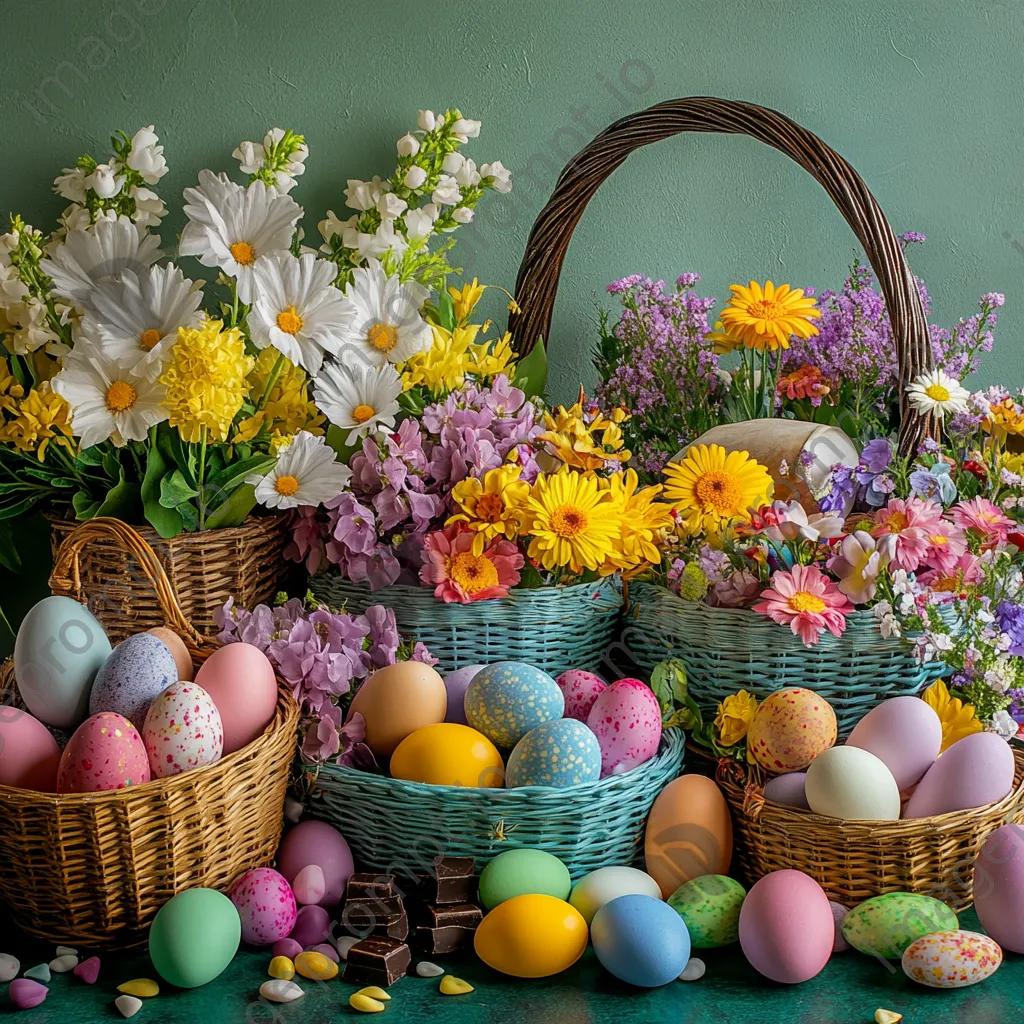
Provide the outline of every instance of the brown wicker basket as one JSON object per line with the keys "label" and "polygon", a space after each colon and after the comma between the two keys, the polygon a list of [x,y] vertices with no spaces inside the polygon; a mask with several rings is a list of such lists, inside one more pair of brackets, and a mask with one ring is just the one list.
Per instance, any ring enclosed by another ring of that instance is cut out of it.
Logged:
{"label": "brown wicker basket", "polygon": [[[188,533],[164,541],[151,527],[133,527],[158,558],[186,620],[204,635],[216,634],[214,613],[230,597],[247,609],[271,599],[281,588],[292,565],[283,558],[289,535],[287,514],[250,518],[239,527]],[[163,623],[163,610],[152,582],[141,563],[113,535],[96,535],[86,550],[68,566],[69,572],[55,572],[50,582],[51,589],[86,604],[103,624],[113,642]],[[55,558],[63,542],[84,524],[51,517],[51,545]]]}
{"label": "brown wicker basket", "polygon": [[[161,906],[177,892],[200,886],[224,890],[245,870],[271,863],[280,840],[285,795],[296,746],[298,710],[281,678],[275,718],[259,739],[211,765],[129,789],[96,794],[53,795],[0,785],[0,898],[19,927],[50,942],[104,949],[129,947],[144,942],[148,925]],[[198,634],[184,616],[158,558],[139,533],[116,519],[96,519],[80,525],[59,548],[54,575],[58,578],[80,578],[79,560],[85,548],[98,542],[108,551],[118,550],[140,568],[162,613],[161,621],[183,637],[197,665],[218,647]],[[10,660],[0,669],[0,693],[8,703],[17,699]]]}

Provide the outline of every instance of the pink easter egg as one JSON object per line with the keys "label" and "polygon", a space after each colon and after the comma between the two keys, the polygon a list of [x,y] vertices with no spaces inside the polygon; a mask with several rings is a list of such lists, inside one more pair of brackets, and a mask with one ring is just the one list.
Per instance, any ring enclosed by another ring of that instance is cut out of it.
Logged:
{"label": "pink easter egg", "polygon": [[0,785],[51,793],[55,791],[61,750],[53,736],[44,724],[23,710],[9,706],[0,709]]}
{"label": "pink easter egg", "polygon": [[331,909],[335,908],[341,900],[349,878],[355,869],[352,854],[346,841],[338,830],[326,822],[311,820],[301,822],[287,833],[279,849],[277,858],[279,870],[290,883],[294,882],[302,869],[311,864],[319,866],[323,873],[326,885],[325,893],[318,902],[320,906]]}
{"label": "pink easter egg", "polygon": [[198,684],[179,681],[164,689],[150,705],[142,731],[153,778],[164,778],[213,763],[220,759],[223,749],[224,731],[219,711],[208,693]]}
{"label": "pink easter egg", "polygon": [[291,883],[298,904],[303,905],[318,904],[325,894],[327,886],[323,870],[316,864],[310,864],[300,870]]}
{"label": "pink easter egg", "polygon": [[574,669],[561,673],[556,679],[556,683],[562,691],[565,701],[564,717],[574,719],[586,723],[594,703],[608,685],[597,675],[586,670]]}
{"label": "pink easter egg", "polygon": [[287,881],[280,873],[270,868],[263,867],[249,870],[239,877],[227,893],[240,916],[242,940],[256,947],[270,945],[288,936],[295,925],[297,910],[295,898]]}
{"label": "pink easter egg", "polygon": [[278,697],[278,686],[272,664],[259,648],[245,643],[229,643],[211,654],[196,673],[195,682],[206,690],[218,708],[224,728],[223,754],[230,754],[249,744],[261,735],[274,718]]}
{"label": "pink easter egg", "polygon": [[142,738],[134,726],[121,715],[114,712],[102,712],[90,717],[78,727],[63,751],[58,772],[57,792],[62,794],[95,792],[125,788],[149,782],[151,777],[149,762]]}
{"label": "pink easter egg", "polygon": [[661,709],[657,699],[648,686],[638,679],[627,678],[619,681],[606,688],[595,700],[587,719],[587,724],[597,737],[602,753],[602,777],[624,773],[646,762],[657,752],[661,735]]}

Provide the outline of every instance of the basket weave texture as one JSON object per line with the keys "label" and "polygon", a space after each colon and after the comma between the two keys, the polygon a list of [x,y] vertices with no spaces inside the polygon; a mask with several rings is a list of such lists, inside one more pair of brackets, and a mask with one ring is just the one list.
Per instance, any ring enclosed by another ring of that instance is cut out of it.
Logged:
{"label": "basket weave texture", "polygon": [[478,869],[505,850],[521,848],[542,849],[563,860],[574,880],[599,867],[631,864],[641,849],[647,816],[658,793],[680,773],[685,746],[679,729],[665,730],[658,754],[649,761],[627,773],[564,789],[549,787],[521,787],[508,790],[435,786],[384,777],[352,768],[324,764],[318,771],[310,813],[331,823],[345,835],[359,863],[369,870],[409,875],[429,871],[436,855],[475,856]]}
{"label": "basket weave texture", "polygon": [[[289,537],[287,514],[250,518],[239,527],[186,533],[165,541],[150,527],[133,528],[155,553],[173,589],[185,618],[203,635],[214,635],[217,630],[213,614],[232,596],[240,607],[250,608],[274,598],[291,567],[283,556]],[[164,612],[147,571],[118,540],[105,534],[97,536],[68,567],[69,573],[55,574],[51,581],[52,590],[86,604],[103,624],[112,642],[163,623]],[[51,517],[51,545],[55,558],[61,545],[83,524]]]}
{"label": "basket weave texture", "polygon": [[[199,886],[225,890],[243,871],[271,863],[279,843],[283,820],[283,804],[295,751],[298,710],[285,683],[279,678],[279,697],[273,721],[256,741],[208,766],[124,790],[90,794],[56,795],[0,786],[0,896],[18,927],[49,942],[103,949],[132,947],[145,941],[149,923],[163,904],[179,891]],[[163,612],[161,621],[182,636],[197,666],[219,646],[200,636],[184,616],[158,558],[138,533],[114,518],[87,521],[69,536],[58,552],[55,575],[70,576],[83,548],[99,539],[107,550],[119,547],[141,567]],[[15,699],[13,664],[8,660],[0,673],[0,691],[8,703]]]}
{"label": "basket weave texture", "polygon": [[464,666],[510,660],[526,662],[554,676],[573,668],[593,670],[599,667],[612,641],[622,603],[621,584],[614,578],[571,586],[509,591],[509,597],[465,604],[447,604],[435,597],[431,588],[399,585],[372,592],[365,584],[346,581],[334,572],[316,575],[309,584],[314,596],[335,608],[344,605],[350,613],[362,613],[369,605],[380,604],[393,609],[400,631],[418,641],[422,641],[439,661],[437,669],[444,673]]}

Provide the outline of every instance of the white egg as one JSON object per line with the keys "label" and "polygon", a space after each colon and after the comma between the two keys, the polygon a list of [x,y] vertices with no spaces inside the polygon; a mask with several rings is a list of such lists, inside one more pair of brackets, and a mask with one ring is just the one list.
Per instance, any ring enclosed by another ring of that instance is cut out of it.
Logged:
{"label": "white egg", "polygon": [[900,815],[900,793],[894,777],[884,763],[872,753],[857,747],[835,746],[824,751],[813,760],[806,770],[805,795],[810,809],[818,814],[849,820],[897,820]]}
{"label": "white egg", "polygon": [[639,894],[648,896],[659,900],[663,898],[660,886],[654,878],[639,869],[623,866],[610,866],[594,870],[575,883],[569,898],[569,903],[577,909],[589,925],[600,908],[620,896]]}

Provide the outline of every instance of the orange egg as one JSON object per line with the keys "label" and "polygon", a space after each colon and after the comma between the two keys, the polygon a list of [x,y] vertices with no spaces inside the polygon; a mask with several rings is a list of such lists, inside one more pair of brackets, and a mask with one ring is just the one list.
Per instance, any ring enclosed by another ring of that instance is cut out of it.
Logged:
{"label": "orange egg", "polygon": [[646,826],[644,851],[647,873],[657,881],[666,900],[680,885],[694,878],[708,874],[727,875],[731,861],[733,841],[730,813],[722,792],[712,780],[701,775],[689,774],[676,779],[663,789],[653,804]]}
{"label": "orange egg", "polygon": [[464,725],[453,723],[439,723],[419,728],[401,741],[391,758],[390,768],[393,778],[442,786],[457,786],[487,788],[502,788],[504,780],[504,766],[500,753],[488,738],[476,730]]}
{"label": "orange egg", "polygon": [[443,679],[432,667],[416,661],[409,661],[388,666],[377,671],[362,684],[352,701],[349,716],[359,712],[366,722],[366,743],[376,755],[390,756],[407,736],[425,726],[443,722],[447,708],[447,694]]}
{"label": "orange egg", "polygon": [[169,649],[174,658],[179,681],[192,681],[194,674],[194,669],[192,659],[182,638],[172,630],[167,627],[154,627],[147,631],[162,641]]}
{"label": "orange egg", "polygon": [[802,688],[789,688],[774,692],[758,706],[748,730],[748,748],[759,764],[772,773],[787,773],[804,769],[821,753],[835,744],[837,736],[837,722],[835,714],[828,702],[811,690]]}

